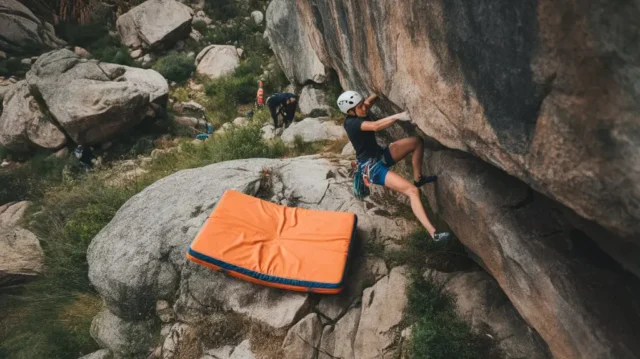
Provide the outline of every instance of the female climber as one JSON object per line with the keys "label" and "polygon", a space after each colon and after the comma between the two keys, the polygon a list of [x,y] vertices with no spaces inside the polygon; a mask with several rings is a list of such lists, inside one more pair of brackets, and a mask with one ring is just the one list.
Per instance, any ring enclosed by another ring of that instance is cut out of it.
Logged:
{"label": "female climber", "polygon": [[[360,94],[354,91],[346,91],[339,97],[337,102],[341,111],[347,115],[344,127],[355,150],[359,169],[363,172],[365,179],[371,183],[385,186],[393,190],[404,194],[409,197],[413,212],[435,241],[443,241],[450,238],[450,232],[437,232],[428,217],[421,200],[419,187],[436,180],[436,176],[430,176],[426,177],[422,175],[423,143],[421,137],[412,137],[398,140],[383,148],[377,144],[375,133],[391,126],[397,121],[405,121],[410,120],[405,112],[375,121],[370,119],[369,110],[377,96],[373,95],[365,100]],[[413,152],[412,159],[414,178],[413,184],[389,169],[396,163],[406,157]]]}

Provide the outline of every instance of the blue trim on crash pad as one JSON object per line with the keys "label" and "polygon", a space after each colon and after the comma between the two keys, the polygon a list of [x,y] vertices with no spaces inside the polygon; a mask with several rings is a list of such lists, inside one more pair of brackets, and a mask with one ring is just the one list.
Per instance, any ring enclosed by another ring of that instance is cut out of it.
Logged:
{"label": "blue trim on crash pad", "polygon": [[307,288],[337,289],[343,287],[344,282],[347,271],[349,260],[350,259],[357,227],[357,216],[354,214],[354,224],[343,275],[341,281],[338,283],[328,283],[308,281],[285,278],[264,274],[231,264],[197,252],[189,248],[188,253],[193,257],[221,268],[225,270],[237,272],[265,282],[275,283]]}

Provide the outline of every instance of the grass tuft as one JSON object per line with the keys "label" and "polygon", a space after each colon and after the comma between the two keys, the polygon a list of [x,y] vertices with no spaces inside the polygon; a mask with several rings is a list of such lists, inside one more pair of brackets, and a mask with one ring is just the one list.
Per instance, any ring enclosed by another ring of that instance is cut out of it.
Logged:
{"label": "grass tuft", "polygon": [[489,338],[473,333],[469,325],[456,315],[452,298],[447,294],[442,292],[442,288],[425,280],[421,275],[429,268],[444,272],[472,269],[475,265],[467,255],[464,248],[457,239],[442,243],[432,241],[427,231],[421,230],[410,235],[402,249],[385,253],[385,259],[389,267],[404,265],[409,268],[411,283],[408,293],[409,309],[404,319],[404,327],[412,327],[412,335],[408,344],[408,357],[416,359],[486,359],[501,358],[494,344]]}
{"label": "grass tuft", "polygon": [[410,357],[414,359],[497,359],[502,357],[489,338],[472,333],[468,324],[458,318],[453,308],[452,298],[442,292],[440,288],[419,277],[415,277],[408,294],[409,306],[409,317],[413,324],[412,336],[409,346]]}

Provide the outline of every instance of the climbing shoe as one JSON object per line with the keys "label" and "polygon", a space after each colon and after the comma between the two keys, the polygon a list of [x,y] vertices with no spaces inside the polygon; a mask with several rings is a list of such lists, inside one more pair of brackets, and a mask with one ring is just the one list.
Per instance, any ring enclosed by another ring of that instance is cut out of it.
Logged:
{"label": "climbing shoe", "polygon": [[436,242],[446,241],[450,239],[451,237],[451,233],[447,232],[440,232],[434,234],[433,239]]}
{"label": "climbing shoe", "polygon": [[428,176],[426,177],[422,175],[418,181],[414,181],[414,185],[417,187],[420,187],[428,183],[429,183],[433,182],[437,180],[437,176]]}

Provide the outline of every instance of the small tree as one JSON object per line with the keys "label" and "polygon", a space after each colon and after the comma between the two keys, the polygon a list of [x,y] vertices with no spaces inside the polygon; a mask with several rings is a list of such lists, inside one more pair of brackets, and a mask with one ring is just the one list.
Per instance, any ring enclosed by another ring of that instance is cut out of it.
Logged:
{"label": "small tree", "polygon": [[187,80],[195,70],[195,66],[193,58],[183,54],[171,53],[168,55],[161,58],[154,64],[153,69],[157,71],[170,81],[183,82]]}

